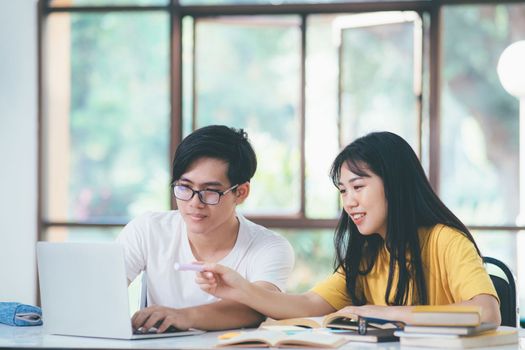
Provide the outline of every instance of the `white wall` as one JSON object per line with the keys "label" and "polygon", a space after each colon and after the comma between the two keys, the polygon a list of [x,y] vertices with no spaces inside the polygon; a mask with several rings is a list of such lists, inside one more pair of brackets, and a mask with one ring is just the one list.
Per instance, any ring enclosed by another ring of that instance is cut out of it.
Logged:
{"label": "white wall", "polygon": [[36,238],[37,216],[37,7],[36,0],[0,0],[2,8],[0,12],[0,301],[16,301],[34,304],[36,300],[36,271],[34,249]]}

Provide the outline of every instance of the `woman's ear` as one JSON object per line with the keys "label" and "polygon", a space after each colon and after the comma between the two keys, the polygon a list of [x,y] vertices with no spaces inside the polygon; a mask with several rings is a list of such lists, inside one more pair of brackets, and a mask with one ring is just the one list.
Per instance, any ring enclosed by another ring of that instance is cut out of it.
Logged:
{"label": "woman's ear", "polygon": [[246,182],[244,183],[239,185],[236,190],[235,192],[236,200],[236,204],[242,204],[248,196],[250,192],[250,182]]}

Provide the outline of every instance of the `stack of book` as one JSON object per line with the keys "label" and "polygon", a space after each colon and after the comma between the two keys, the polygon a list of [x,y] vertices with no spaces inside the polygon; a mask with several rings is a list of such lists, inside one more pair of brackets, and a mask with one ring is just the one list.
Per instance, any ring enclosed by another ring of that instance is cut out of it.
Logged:
{"label": "stack of book", "polygon": [[513,344],[518,342],[518,333],[516,329],[509,327],[500,327],[499,329],[497,324],[481,323],[481,308],[474,306],[416,306],[411,313],[411,318],[405,327],[403,331],[398,331],[394,334],[400,338],[401,346],[435,347],[433,348],[463,348],[484,347],[508,344]]}

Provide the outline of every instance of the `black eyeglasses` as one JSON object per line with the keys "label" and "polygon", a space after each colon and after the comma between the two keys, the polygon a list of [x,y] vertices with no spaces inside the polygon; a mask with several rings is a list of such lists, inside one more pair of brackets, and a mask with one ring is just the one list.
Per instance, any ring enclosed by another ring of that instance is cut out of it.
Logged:
{"label": "black eyeglasses", "polygon": [[240,184],[237,184],[223,191],[207,189],[203,190],[195,190],[185,185],[175,185],[173,189],[174,194],[177,199],[184,201],[188,201],[192,199],[195,194],[197,194],[200,201],[204,204],[211,205],[215,205],[219,203],[221,197],[232,191],[237,188]]}

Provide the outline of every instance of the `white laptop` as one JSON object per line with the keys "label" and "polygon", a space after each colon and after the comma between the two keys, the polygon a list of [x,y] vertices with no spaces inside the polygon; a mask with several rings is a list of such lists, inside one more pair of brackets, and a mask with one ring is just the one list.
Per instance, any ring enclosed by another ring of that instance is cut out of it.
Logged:
{"label": "white laptop", "polygon": [[125,339],[143,339],[201,334],[200,330],[179,331],[163,333],[134,334],[131,324],[123,250],[121,246],[115,243],[61,243],[37,242],[37,257],[44,328],[47,333],[62,335]]}

